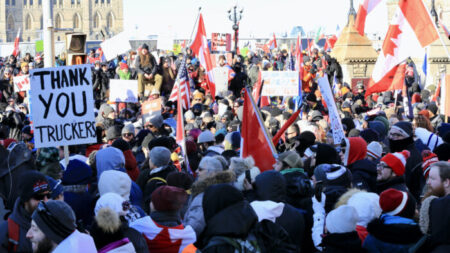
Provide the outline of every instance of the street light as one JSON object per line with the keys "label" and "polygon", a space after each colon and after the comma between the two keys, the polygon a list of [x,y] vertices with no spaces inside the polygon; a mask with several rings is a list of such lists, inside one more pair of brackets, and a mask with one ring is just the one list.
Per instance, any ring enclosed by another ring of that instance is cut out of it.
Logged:
{"label": "street light", "polygon": [[237,53],[238,42],[238,38],[239,22],[242,18],[243,8],[241,8],[236,5],[229,9],[228,12],[228,16],[230,21],[233,22],[232,30],[233,29],[235,33],[235,53]]}

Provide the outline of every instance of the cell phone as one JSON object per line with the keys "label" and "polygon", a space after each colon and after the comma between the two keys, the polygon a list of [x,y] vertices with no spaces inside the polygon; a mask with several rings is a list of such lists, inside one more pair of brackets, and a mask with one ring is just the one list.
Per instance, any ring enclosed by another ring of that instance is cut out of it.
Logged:
{"label": "cell phone", "polygon": [[250,170],[246,170],[245,173],[245,177],[248,183],[251,184],[252,182],[251,181],[251,177]]}

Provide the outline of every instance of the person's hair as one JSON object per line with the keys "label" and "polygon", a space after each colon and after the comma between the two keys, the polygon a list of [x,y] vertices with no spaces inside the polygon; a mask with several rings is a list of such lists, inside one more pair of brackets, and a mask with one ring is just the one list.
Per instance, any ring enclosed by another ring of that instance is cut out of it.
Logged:
{"label": "person's hair", "polygon": [[424,128],[431,132],[435,131],[434,130],[429,119],[424,116],[420,114],[418,114],[418,115],[414,117],[414,123],[415,127],[419,127]]}
{"label": "person's hair", "polygon": [[444,181],[448,179],[450,179],[450,163],[445,161],[440,161],[435,163],[434,163],[430,166],[433,167],[437,167],[439,170],[439,174],[442,181]]}

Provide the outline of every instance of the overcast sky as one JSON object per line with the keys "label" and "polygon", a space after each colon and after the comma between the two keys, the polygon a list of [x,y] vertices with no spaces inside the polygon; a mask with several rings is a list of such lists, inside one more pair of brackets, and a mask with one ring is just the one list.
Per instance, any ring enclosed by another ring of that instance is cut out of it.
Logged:
{"label": "overcast sky", "polygon": [[[257,37],[268,37],[273,32],[280,34],[285,32],[289,33],[293,26],[303,26],[306,31],[315,30],[320,26],[325,26],[327,33],[333,33],[338,25],[342,28],[347,22],[347,15],[350,4],[350,0],[228,0],[124,0],[124,29],[133,29],[138,28],[141,34],[166,34],[178,38],[189,38],[198,12],[198,7],[202,6],[202,12],[205,23],[205,28],[209,37],[212,32],[232,32],[232,23],[228,18],[227,10],[237,3],[244,8],[243,17],[240,23],[240,36],[248,38],[251,34]],[[383,34],[387,29],[387,8],[380,5],[368,18],[366,25],[366,32],[371,33],[379,32]],[[356,11],[363,0],[354,0]]]}

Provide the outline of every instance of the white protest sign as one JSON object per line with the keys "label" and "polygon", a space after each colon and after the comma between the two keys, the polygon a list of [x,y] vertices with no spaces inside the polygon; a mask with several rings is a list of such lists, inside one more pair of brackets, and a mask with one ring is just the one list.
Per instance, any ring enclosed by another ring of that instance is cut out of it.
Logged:
{"label": "white protest sign", "polygon": [[340,144],[345,137],[344,131],[342,125],[340,117],[338,113],[337,109],[327,76],[326,75],[323,77],[318,79],[319,88],[323,98],[328,108],[329,114],[330,125],[332,132],[333,136],[334,144]]}
{"label": "white protest sign", "polygon": [[109,101],[114,102],[122,102],[137,103],[138,101],[138,84],[137,80],[125,80],[111,79],[110,82],[110,90]]}
{"label": "white protest sign", "polygon": [[55,68],[36,69],[30,70],[30,78],[31,88],[29,93],[32,101],[30,105],[34,131],[36,148],[96,143],[96,129],[95,122],[93,92],[90,65],[75,65]]}
{"label": "white protest sign", "polygon": [[129,41],[129,34],[126,32],[121,32],[115,36],[101,43],[100,45],[103,51],[105,57],[107,61],[109,61],[115,58],[119,55],[126,53],[130,50],[132,49],[131,45]]}
{"label": "white protest sign", "polygon": [[12,44],[6,44],[4,45],[0,45],[0,56],[3,57],[8,57],[13,54],[14,49],[14,45]]}
{"label": "white protest sign", "polygon": [[172,37],[165,35],[158,35],[157,44],[157,49],[164,50],[173,50],[173,43],[174,45],[173,39]]}
{"label": "white protest sign", "polygon": [[217,67],[213,69],[213,71],[214,79],[216,87],[216,94],[219,95],[220,93],[228,90],[228,68],[224,67]]}
{"label": "white protest sign", "polygon": [[20,76],[16,76],[13,78],[14,86],[14,90],[15,92],[26,91],[30,89],[30,84],[29,75],[24,75]]}
{"label": "white protest sign", "polygon": [[262,96],[299,96],[299,75],[297,71],[262,71],[263,88],[262,89]]}

